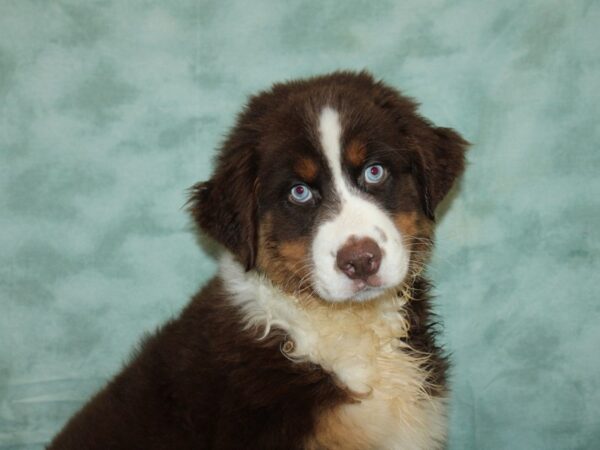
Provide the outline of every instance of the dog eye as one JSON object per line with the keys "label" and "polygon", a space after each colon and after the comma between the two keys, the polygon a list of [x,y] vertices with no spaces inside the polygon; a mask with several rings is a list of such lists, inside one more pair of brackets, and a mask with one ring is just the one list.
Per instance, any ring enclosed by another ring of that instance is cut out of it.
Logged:
{"label": "dog eye", "polygon": [[372,164],[364,168],[363,176],[365,183],[370,184],[378,184],[384,181],[386,174],[386,170],[382,165],[378,164]]}
{"label": "dog eye", "polygon": [[290,200],[294,203],[302,205],[308,203],[313,198],[313,194],[311,190],[307,185],[302,183],[303,184],[297,184],[293,186],[290,192]]}

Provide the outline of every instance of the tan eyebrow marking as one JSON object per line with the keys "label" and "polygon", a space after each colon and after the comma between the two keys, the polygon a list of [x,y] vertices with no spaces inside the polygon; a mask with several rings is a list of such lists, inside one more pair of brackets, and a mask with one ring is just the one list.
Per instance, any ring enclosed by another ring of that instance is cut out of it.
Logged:
{"label": "tan eyebrow marking", "polygon": [[303,179],[309,182],[315,181],[318,173],[318,167],[316,163],[312,159],[308,158],[301,158],[295,162],[294,167],[294,171]]}
{"label": "tan eyebrow marking", "polygon": [[356,140],[352,140],[348,145],[346,149],[346,157],[350,164],[356,167],[362,166],[365,160],[367,153],[366,146],[361,142]]}

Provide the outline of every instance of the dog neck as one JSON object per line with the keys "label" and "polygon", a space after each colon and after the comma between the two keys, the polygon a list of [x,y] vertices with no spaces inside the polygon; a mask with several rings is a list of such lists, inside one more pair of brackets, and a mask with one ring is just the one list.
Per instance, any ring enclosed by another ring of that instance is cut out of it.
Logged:
{"label": "dog neck", "polygon": [[308,295],[298,297],[285,293],[264,276],[255,270],[247,271],[228,253],[223,255],[220,265],[220,277],[233,305],[240,310],[245,328],[256,331],[257,339],[263,339],[276,329],[282,331],[293,343],[293,350],[285,354],[293,360],[308,361],[321,365],[324,369],[336,374],[340,381],[352,391],[360,395],[368,394],[382,354],[394,355],[404,346],[408,347],[404,342],[408,336],[409,326],[405,309],[409,297],[393,289],[376,299],[364,302],[329,303]]}

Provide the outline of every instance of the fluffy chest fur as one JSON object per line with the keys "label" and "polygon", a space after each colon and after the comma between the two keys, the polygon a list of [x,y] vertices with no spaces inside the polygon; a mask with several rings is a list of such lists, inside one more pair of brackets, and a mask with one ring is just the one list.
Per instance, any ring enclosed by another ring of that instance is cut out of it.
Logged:
{"label": "fluffy chest fur", "polygon": [[266,337],[275,327],[287,333],[288,343],[281,349],[293,361],[309,361],[319,365],[334,375],[340,386],[351,392],[355,402],[344,404],[324,413],[319,417],[316,432],[307,443],[307,448],[333,448],[356,449],[382,448],[389,449],[433,449],[441,447],[446,435],[444,398],[430,396],[427,392],[426,354],[416,354],[402,341],[411,333],[404,312],[406,299],[393,292],[369,303],[349,303],[332,305],[286,295],[266,279],[255,272],[247,272],[227,254],[222,260],[221,273],[234,304],[242,310],[247,326],[258,330],[257,338]]}

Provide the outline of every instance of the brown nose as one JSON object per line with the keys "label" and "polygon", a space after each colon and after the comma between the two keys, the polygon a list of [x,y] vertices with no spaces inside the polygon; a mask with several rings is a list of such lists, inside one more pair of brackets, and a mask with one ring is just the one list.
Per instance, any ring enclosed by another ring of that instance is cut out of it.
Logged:
{"label": "brown nose", "polygon": [[343,272],[351,279],[365,279],[371,275],[375,274],[379,269],[381,261],[381,250],[375,241],[370,238],[364,238],[358,239],[352,236],[348,241],[337,253],[336,262],[339,269]]}

